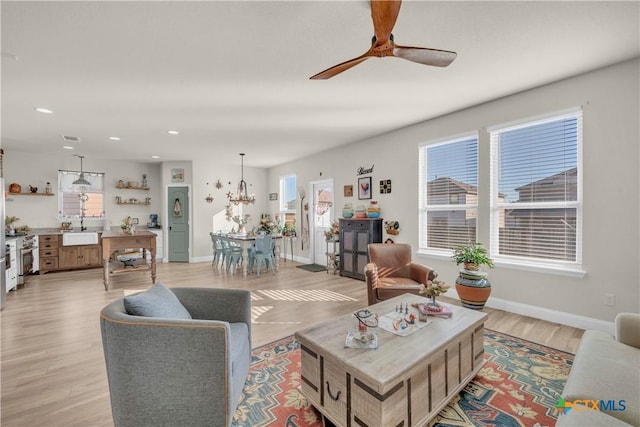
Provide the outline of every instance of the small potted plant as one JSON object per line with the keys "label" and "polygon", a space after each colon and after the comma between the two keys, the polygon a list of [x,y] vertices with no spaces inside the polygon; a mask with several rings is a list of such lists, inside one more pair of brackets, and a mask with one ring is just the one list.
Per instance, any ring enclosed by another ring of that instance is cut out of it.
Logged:
{"label": "small potted plant", "polygon": [[491,268],[495,267],[492,261],[488,256],[488,253],[481,243],[475,243],[471,245],[461,246],[456,249],[452,257],[452,259],[457,265],[464,264],[464,268],[469,271],[479,271],[479,266],[485,265]]}
{"label": "small potted plant", "polygon": [[459,275],[455,282],[456,286],[456,290],[464,307],[477,310],[482,310],[488,299],[491,292],[491,285],[487,278],[487,273],[480,271],[480,266],[485,265],[490,268],[494,267],[493,261],[489,257],[486,248],[480,243],[475,243],[457,248],[451,258],[457,265],[464,264],[464,269],[459,271]]}

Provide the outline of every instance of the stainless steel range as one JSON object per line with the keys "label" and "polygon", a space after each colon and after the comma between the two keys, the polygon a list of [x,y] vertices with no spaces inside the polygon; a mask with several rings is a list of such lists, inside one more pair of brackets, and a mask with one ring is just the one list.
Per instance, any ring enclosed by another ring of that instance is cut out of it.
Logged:
{"label": "stainless steel range", "polygon": [[37,252],[37,236],[33,235],[27,235],[25,236],[18,236],[17,242],[18,252],[17,256],[18,272],[18,284],[25,284],[25,276],[33,274],[37,271],[37,264],[35,259]]}

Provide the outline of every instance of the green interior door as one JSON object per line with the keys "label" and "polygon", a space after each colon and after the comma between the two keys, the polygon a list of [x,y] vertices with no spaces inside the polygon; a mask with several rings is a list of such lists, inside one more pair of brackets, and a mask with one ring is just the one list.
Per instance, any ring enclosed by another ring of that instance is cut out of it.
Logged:
{"label": "green interior door", "polygon": [[168,220],[168,258],[169,262],[189,262],[189,208],[188,187],[168,187],[168,211],[167,216]]}

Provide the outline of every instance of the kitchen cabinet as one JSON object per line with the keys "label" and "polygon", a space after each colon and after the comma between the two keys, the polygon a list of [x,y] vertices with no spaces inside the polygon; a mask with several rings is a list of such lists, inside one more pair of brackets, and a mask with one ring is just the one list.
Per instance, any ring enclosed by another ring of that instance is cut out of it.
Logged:
{"label": "kitchen cabinet", "polygon": [[6,292],[10,291],[17,288],[18,278],[17,240],[13,239],[6,241],[8,252],[7,254],[8,264],[6,264],[11,266],[5,270]]}
{"label": "kitchen cabinet", "polygon": [[100,243],[93,245],[63,246],[60,234],[50,234],[48,235],[40,235],[39,240],[40,272],[44,273],[57,270],[66,270],[80,268],[98,267],[102,266],[101,248]]}
{"label": "kitchen cabinet", "polygon": [[80,246],[61,246],[58,250],[59,257],[58,260],[58,265],[59,269],[68,269],[88,267],[94,267],[101,266],[101,254],[99,245],[82,245]]}
{"label": "kitchen cabinet", "polygon": [[364,268],[368,262],[369,264],[368,243],[382,243],[382,218],[375,219],[339,219],[340,235],[340,275],[354,278],[364,280]]}

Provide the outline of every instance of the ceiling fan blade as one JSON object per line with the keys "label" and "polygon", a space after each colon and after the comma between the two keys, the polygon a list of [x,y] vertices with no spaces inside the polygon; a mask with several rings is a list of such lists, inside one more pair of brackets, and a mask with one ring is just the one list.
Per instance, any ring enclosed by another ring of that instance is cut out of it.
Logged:
{"label": "ceiling fan blade", "polygon": [[412,47],[395,45],[393,51],[393,55],[410,61],[426,65],[442,67],[448,66],[456,58],[457,54],[456,52],[450,51],[426,48]]}
{"label": "ceiling fan blade", "polygon": [[368,52],[363,55],[349,60],[329,68],[309,78],[311,79],[328,79],[351,68],[367,59],[371,56]]}
{"label": "ceiling fan blade", "polygon": [[384,0],[370,0],[371,12],[374,28],[374,33],[377,40],[376,44],[383,44],[388,41],[396,22],[399,12],[401,4],[401,0],[394,0],[390,1]]}

